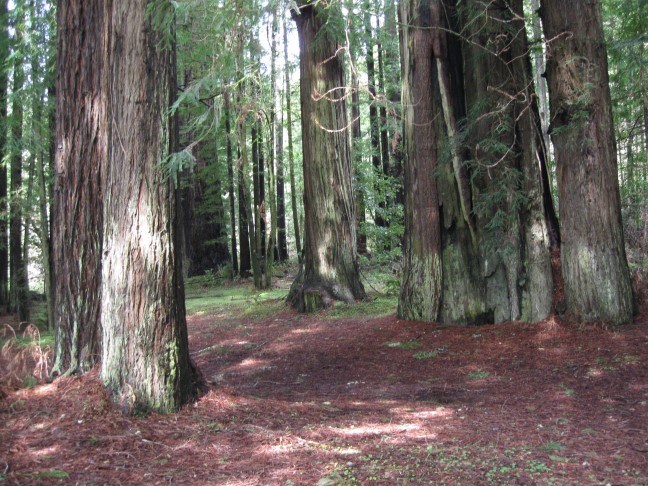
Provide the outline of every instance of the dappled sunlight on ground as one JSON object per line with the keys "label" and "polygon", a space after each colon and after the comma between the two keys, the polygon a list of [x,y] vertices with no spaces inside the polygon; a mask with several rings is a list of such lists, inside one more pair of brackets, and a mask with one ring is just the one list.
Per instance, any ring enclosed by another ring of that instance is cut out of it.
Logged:
{"label": "dappled sunlight on ground", "polygon": [[506,324],[476,328],[441,328],[433,324],[402,322],[393,317],[334,319],[326,315],[301,316],[285,309],[280,314],[252,319],[218,319],[212,314],[195,314],[188,320],[193,357],[212,389],[197,402],[172,415],[125,416],[109,402],[95,370],[86,376],[67,378],[11,394],[2,405],[0,436],[0,474],[6,462],[9,480],[19,483],[62,481],[68,483],[158,483],[240,485],[316,484],[322,477],[339,481],[333,484],[427,484],[431,483],[500,484],[640,484],[648,482],[645,429],[648,418],[646,323],[613,330],[564,326],[557,321],[535,325]]}

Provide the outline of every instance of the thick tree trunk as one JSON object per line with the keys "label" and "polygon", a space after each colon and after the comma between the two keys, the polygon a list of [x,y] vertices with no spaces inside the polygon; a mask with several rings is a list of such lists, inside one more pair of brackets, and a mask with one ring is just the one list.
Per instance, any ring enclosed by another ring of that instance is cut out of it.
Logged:
{"label": "thick tree trunk", "polygon": [[[0,307],[3,311],[7,310],[9,302],[9,263],[8,240],[8,227],[6,215],[8,211],[7,197],[8,193],[8,177],[6,164],[0,164],[0,289]],[[7,69],[2,68],[0,72],[0,157],[4,158],[7,154],[8,149],[7,138],[7,121],[8,107],[7,103],[8,81]],[[0,63],[4,66],[10,56],[9,47],[8,16],[7,0],[1,0],[0,5]]]}
{"label": "thick tree trunk", "polygon": [[13,94],[12,111],[10,119],[12,146],[10,161],[10,199],[9,210],[10,214],[9,229],[10,285],[10,310],[18,314],[21,321],[25,321],[29,319],[27,279],[27,271],[23,257],[22,235],[23,217],[21,192],[23,183],[22,173],[23,167],[23,158],[22,149],[24,144],[23,133],[24,112],[21,98],[19,94],[23,89],[25,78],[23,58],[20,52],[22,48],[24,23],[21,7],[16,7],[16,22],[14,38],[14,50],[16,55],[13,61]]}
{"label": "thick tree trunk", "polygon": [[470,142],[475,184],[475,205],[483,266],[482,271],[487,283],[488,306],[493,309],[495,322],[512,321],[538,322],[548,316],[551,310],[552,286],[548,232],[540,159],[543,154],[537,107],[533,90],[531,67],[522,14],[522,1],[497,0],[487,4],[474,0],[469,3],[468,14],[464,20],[471,37],[466,44],[466,94],[470,125]]}
{"label": "thick tree trunk", "polygon": [[178,203],[172,180],[164,176],[157,166],[172,150],[174,133],[167,111],[175,89],[174,60],[171,33],[159,31],[160,27],[151,24],[153,17],[174,14],[169,3],[157,1],[155,8],[164,10],[148,16],[146,1],[122,0],[113,4],[111,23],[113,31],[110,48],[111,65],[109,150],[104,193],[104,247],[101,320],[102,326],[102,360],[101,379],[126,410],[151,409],[169,413],[196,396],[198,373],[189,358],[176,208]]}
{"label": "thick tree trunk", "polygon": [[596,0],[578,0],[567,2],[556,0],[543,0],[540,12],[548,45],[547,73],[552,114],[550,132],[554,145],[557,164],[560,203],[562,244],[561,255],[567,310],[574,318],[585,320],[598,320],[614,324],[629,322],[633,315],[633,299],[622,231],[616,155],[605,43],[603,37],[600,2]]}
{"label": "thick tree trunk", "polygon": [[405,153],[405,230],[403,266],[403,274],[397,312],[400,318],[430,322],[437,319],[441,301],[442,287],[442,277],[440,225],[436,171],[438,159],[438,136],[435,119],[443,116],[441,108],[435,101],[431,87],[433,76],[433,39],[430,27],[430,3],[416,0],[408,0],[401,3],[401,16],[403,24],[402,65]]}
{"label": "thick tree trunk", "polygon": [[345,98],[344,70],[338,44],[329,33],[322,31],[327,16],[332,14],[308,3],[300,2],[300,14],[293,13],[299,34],[301,83],[302,143],[304,158],[304,200],[305,222],[304,265],[291,288],[288,299],[296,309],[311,311],[334,299],[350,303],[367,297],[360,279],[357,257],[353,185]]}
{"label": "thick tree trunk", "polygon": [[436,104],[442,107],[443,115],[436,118],[435,123],[441,138],[439,145],[444,148],[439,161],[438,180],[442,240],[443,290],[439,321],[449,323],[469,325],[493,322],[493,315],[486,305],[486,284],[481,274],[472,207],[472,191],[470,185],[470,175],[466,167],[467,154],[460,144],[460,122],[466,115],[464,95],[463,64],[461,42],[459,37],[450,33],[458,31],[458,18],[456,10],[456,0],[445,1],[433,0],[431,4],[431,14],[434,60],[432,86]]}
{"label": "thick tree trunk", "polygon": [[81,0],[61,0],[57,8],[59,35],[56,91],[62,95],[57,97],[56,120],[55,188],[53,205],[54,221],[52,239],[55,352],[54,371],[60,373],[85,372],[100,361],[100,299],[103,222],[102,175],[107,163],[107,135],[108,117],[107,96],[109,69],[108,46],[110,34],[110,14],[112,1],[88,2]]}

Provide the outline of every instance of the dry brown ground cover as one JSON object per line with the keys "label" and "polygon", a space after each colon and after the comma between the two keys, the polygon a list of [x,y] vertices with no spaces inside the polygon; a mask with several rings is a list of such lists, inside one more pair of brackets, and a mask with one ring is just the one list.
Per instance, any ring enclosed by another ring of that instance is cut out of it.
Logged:
{"label": "dry brown ground cover", "polygon": [[224,485],[383,484],[648,484],[648,313],[642,313],[634,324],[615,329],[570,325],[555,319],[536,325],[505,324],[465,329],[400,321],[393,316],[334,318],[329,314],[300,315],[267,301],[279,310],[268,317],[233,317],[216,310],[189,317],[191,352],[212,388],[204,398],[174,415],[125,416],[109,402],[95,372],[9,393],[2,403],[0,413],[0,477],[10,484],[50,483],[83,484],[220,484]]}

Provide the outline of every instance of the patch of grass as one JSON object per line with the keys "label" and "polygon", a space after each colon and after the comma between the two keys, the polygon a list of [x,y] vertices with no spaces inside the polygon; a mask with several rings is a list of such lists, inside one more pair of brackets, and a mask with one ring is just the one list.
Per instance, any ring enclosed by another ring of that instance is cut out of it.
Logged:
{"label": "patch of grass", "polygon": [[205,313],[219,311],[240,317],[253,318],[264,318],[280,312],[286,305],[283,300],[289,292],[285,289],[271,289],[257,292],[250,284],[215,287],[201,284],[189,283],[186,287],[186,293],[185,304],[189,315],[201,312]]}
{"label": "patch of grass", "polygon": [[375,295],[368,300],[352,304],[338,303],[330,310],[326,312],[327,316],[333,318],[349,318],[372,317],[383,317],[395,313],[397,305],[397,297],[389,295]]}
{"label": "patch of grass", "polygon": [[469,373],[465,376],[469,379],[474,380],[484,379],[490,376],[490,373],[486,371],[482,370],[478,370],[478,371]]}
{"label": "patch of grass", "polygon": [[28,474],[34,479],[65,479],[69,478],[69,474],[63,470],[54,470],[44,471],[32,473]]}
{"label": "patch of grass", "polygon": [[392,348],[396,348],[404,350],[412,350],[421,347],[421,343],[417,341],[408,341],[406,342],[388,342],[384,344],[386,346]]}
{"label": "patch of grass", "polygon": [[564,445],[560,443],[552,441],[545,443],[541,448],[541,449],[547,452],[552,452],[561,451],[565,449]]}
{"label": "patch of grass", "polygon": [[432,359],[437,357],[438,353],[434,351],[427,351],[429,352],[424,352],[414,353],[413,358],[421,360]]}

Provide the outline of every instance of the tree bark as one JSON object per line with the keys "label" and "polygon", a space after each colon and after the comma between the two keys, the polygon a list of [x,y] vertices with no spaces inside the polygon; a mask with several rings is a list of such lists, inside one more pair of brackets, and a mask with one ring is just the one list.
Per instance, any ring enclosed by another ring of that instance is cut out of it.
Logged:
{"label": "tree bark", "polygon": [[91,2],[80,0],[65,0],[60,2],[57,9],[59,36],[57,67],[56,127],[55,180],[53,207],[54,221],[52,239],[53,292],[55,339],[55,354],[54,371],[60,373],[85,372],[100,361],[100,316],[102,240],[103,230],[103,192],[102,175],[107,163],[107,135],[108,117],[107,96],[109,71],[108,50],[111,1]]}
{"label": "tree bark", "polygon": [[232,141],[231,118],[231,109],[229,93],[225,93],[224,98],[224,111],[226,139],[226,152],[228,180],[230,235],[230,245],[232,272],[232,278],[239,273],[237,240],[236,235],[236,201],[235,196],[234,167]]}
{"label": "tree bark", "polygon": [[537,322],[547,317],[551,311],[552,287],[548,229],[540,158],[544,156],[535,94],[533,88],[531,67],[522,11],[522,0],[496,0],[485,5],[481,2],[474,0],[468,4],[472,9],[464,19],[470,36],[466,46],[466,94],[470,124],[469,141],[471,149],[476,211],[482,261],[482,271],[487,283],[488,306],[493,309],[495,322],[510,321]]}
{"label": "tree bark", "polygon": [[[304,200],[305,222],[304,264],[289,293],[288,300],[296,309],[310,311],[335,299],[350,303],[367,297],[360,279],[357,259],[354,202],[351,159],[348,133],[343,62],[336,41],[329,32],[321,31],[327,21],[326,16],[340,14],[329,9],[325,11],[310,3],[299,2],[301,12],[292,14],[298,29],[300,48],[300,93],[302,120],[302,145],[304,157]],[[308,295],[319,295],[318,299],[310,300]],[[311,307],[307,302],[316,302]]]}
{"label": "tree bark", "polygon": [[436,175],[438,152],[438,135],[434,119],[442,116],[441,107],[436,104],[431,87],[433,76],[433,37],[430,29],[430,1],[406,0],[401,3],[401,17],[403,25],[402,62],[405,155],[405,227],[403,271],[397,314],[403,319],[431,322],[437,319],[441,301],[442,287],[442,275],[439,206]]}
{"label": "tree bark", "polygon": [[171,178],[165,178],[157,166],[174,148],[174,131],[167,111],[175,91],[173,34],[152,23],[154,18],[174,15],[169,2],[156,2],[154,15],[147,14],[147,3],[137,0],[114,2],[111,19],[112,31],[110,47],[111,72],[109,93],[110,107],[109,149],[104,192],[104,255],[102,273],[102,361],[101,378],[116,400],[128,411],[145,410],[172,412],[197,395],[198,372],[189,359],[177,215],[178,199]]}
{"label": "tree bark", "polygon": [[601,9],[599,0],[577,0],[570,2],[543,0],[540,11],[546,39],[548,39],[547,74],[552,115],[550,129],[556,155],[560,202],[562,247],[561,257],[567,312],[579,320],[598,320],[613,324],[629,322],[633,315],[633,299],[621,221],[616,153],[612,117],[606,50],[602,30]]}

